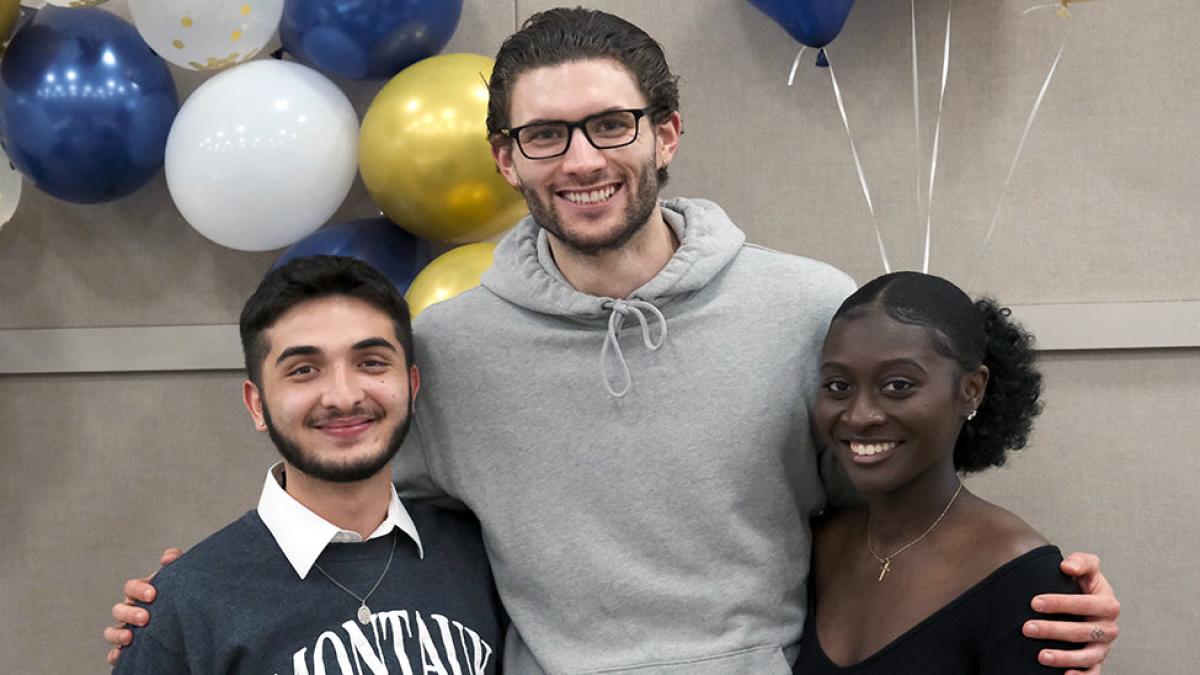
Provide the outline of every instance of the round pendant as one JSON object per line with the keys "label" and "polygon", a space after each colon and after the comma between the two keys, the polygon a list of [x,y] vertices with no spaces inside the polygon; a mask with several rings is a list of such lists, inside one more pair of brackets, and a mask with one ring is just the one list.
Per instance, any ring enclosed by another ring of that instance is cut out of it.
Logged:
{"label": "round pendant", "polygon": [[357,612],[357,619],[361,624],[365,625],[370,623],[372,614],[369,608],[364,604],[360,606]]}

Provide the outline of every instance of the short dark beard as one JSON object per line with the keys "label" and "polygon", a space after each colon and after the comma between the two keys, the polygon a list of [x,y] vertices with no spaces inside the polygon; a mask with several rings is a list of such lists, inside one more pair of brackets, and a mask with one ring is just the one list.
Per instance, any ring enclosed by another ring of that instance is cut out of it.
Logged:
{"label": "short dark beard", "polygon": [[296,443],[282,434],[273,424],[266,401],[262,400],[262,408],[264,420],[270,438],[286,462],[301,473],[319,480],[336,483],[349,483],[362,481],[372,477],[387,466],[398,451],[408,431],[413,412],[413,405],[411,400],[404,420],[398,425],[383,452],[353,464],[333,466],[323,463],[318,459],[309,455]]}
{"label": "short dark beard", "polygon": [[584,241],[570,235],[567,231],[553,206],[542,201],[536,191],[521,188],[531,215],[536,223],[571,249],[581,254],[594,256],[606,252],[620,249],[647,225],[657,203],[659,189],[656,166],[652,160],[645,165],[636,186],[625,185],[623,189],[632,190],[620,229],[612,238],[600,241]]}

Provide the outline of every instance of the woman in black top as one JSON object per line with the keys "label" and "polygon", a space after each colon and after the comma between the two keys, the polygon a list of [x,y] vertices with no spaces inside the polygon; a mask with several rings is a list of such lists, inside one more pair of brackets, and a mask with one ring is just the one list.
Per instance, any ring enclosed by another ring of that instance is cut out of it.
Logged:
{"label": "woman in black top", "polygon": [[950,281],[906,271],[875,279],[845,301],[834,317],[823,350],[819,392],[811,414],[820,440],[836,453],[867,505],[828,516],[815,525],[809,615],[796,674],[813,675],[828,673],[1010,674],[1063,672],[1037,663],[1039,649],[1064,646],[1022,637],[1021,624],[1034,616],[1029,602],[1036,593],[1076,593],[1075,583],[1059,571],[1061,553],[1021,519],[963,489],[960,475],[1004,463],[1006,451],[1023,447],[1034,417],[1039,411],[1040,375],[1033,367],[1032,338],[1008,320],[1008,312],[987,299],[974,303]]}

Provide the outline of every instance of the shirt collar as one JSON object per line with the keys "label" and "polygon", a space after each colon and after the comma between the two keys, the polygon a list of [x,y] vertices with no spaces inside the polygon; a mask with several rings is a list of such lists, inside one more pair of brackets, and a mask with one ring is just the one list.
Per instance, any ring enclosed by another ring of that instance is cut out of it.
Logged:
{"label": "shirt collar", "polygon": [[[330,543],[362,542],[363,538],[357,533],[342,529],[318,516],[286,492],[278,482],[284,467],[280,461],[268,470],[257,508],[257,512],[300,578],[305,578],[320,555]],[[419,556],[423,559],[423,548],[415,524],[399,498],[393,485],[386,519],[366,539],[373,539],[390,534],[397,527],[417,544]]]}

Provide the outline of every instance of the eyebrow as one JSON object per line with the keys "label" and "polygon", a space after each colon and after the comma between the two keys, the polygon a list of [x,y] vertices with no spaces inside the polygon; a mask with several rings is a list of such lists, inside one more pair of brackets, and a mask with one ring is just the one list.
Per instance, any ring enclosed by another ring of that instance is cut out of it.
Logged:
{"label": "eyebrow", "polygon": [[375,348],[383,348],[398,353],[398,349],[389,341],[381,337],[373,337],[359,341],[352,346],[352,350],[359,351]]}
{"label": "eyebrow", "polygon": [[575,120],[567,120],[559,118],[552,119],[548,118],[538,118],[528,121],[523,124],[514,126],[513,128],[528,126],[536,124],[569,123],[581,121],[586,118],[620,110],[627,110],[631,108],[614,105],[588,114]]}
{"label": "eyebrow", "polygon": [[[312,356],[321,353],[322,350],[315,346],[307,345],[290,346],[283,350],[274,362],[277,365],[289,358],[297,356]],[[350,348],[354,351],[361,351],[374,348],[383,348],[394,352],[398,352],[397,348],[389,341],[381,337],[372,337],[358,341]]]}
{"label": "eyebrow", "polygon": [[275,364],[277,365],[289,358],[296,356],[310,356],[320,353],[321,350],[314,346],[303,345],[289,347],[283,350],[277,358]]}
{"label": "eyebrow", "polygon": [[886,367],[903,366],[910,366],[926,374],[926,369],[913,359],[907,358],[896,358],[883,362],[882,366]]}

